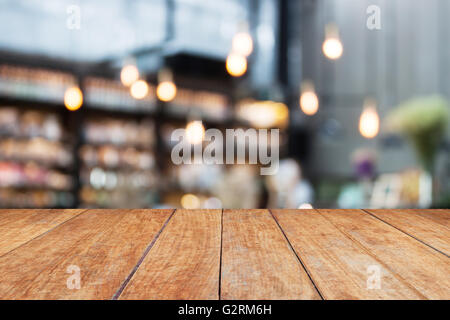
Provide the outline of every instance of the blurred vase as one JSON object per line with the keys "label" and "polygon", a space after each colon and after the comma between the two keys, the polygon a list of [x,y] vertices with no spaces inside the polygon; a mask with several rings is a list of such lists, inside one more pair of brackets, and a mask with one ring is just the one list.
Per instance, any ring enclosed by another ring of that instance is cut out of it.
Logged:
{"label": "blurred vase", "polygon": [[419,206],[422,208],[429,208],[432,206],[433,200],[433,177],[431,173],[427,171],[423,170],[422,173],[420,177],[419,184]]}
{"label": "blurred vase", "polygon": [[445,98],[438,96],[423,97],[415,98],[405,102],[390,112],[387,118],[387,129],[396,132],[403,134],[411,141],[419,161],[423,169],[423,173],[420,179],[419,188],[420,189],[419,204],[422,207],[430,207],[433,202],[433,185],[434,163],[441,143],[444,137],[450,115],[448,102]]}

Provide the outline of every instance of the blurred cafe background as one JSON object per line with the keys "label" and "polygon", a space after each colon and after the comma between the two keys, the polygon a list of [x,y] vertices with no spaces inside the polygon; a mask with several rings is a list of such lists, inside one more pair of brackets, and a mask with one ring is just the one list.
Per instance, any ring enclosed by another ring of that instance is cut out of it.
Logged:
{"label": "blurred cafe background", "polygon": [[[445,0],[142,0],[0,0],[0,208],[165,208],[450,208],[450,19],[450,1]],[[185,128],[192,144],[201,144],[205,129],[280,128],[280,167],[276,175],[262,176],[256,164],[214,165],[174,165],[171,159],[171,133],[178,128]]]}

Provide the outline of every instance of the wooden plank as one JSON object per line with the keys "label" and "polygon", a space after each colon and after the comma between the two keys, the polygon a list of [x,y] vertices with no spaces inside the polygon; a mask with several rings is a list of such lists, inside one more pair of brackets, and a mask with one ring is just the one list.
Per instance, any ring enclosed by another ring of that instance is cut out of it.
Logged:
{"label": "wooden plank", "polygon": [[424,210],[420,209],[394,209],[392,210],[386,210],[387,212],[392,211],[397,211],[401,210],[401,212],[414,214],[416,216],[420,216],[428,219],[433,221],[433,222],[441,225],[445,227],[450,229],[450,210],[446,209],[428,209]]}
{"label": "wooden plank", "polygon": [[[429,212],[424,215],[422,210],[366,210],[380,219],[423,242],[448,256],[450,255],[450,226],[446,226],[445,223],[444,216],[439,213],[433,213]],[[438,217],[439,222],[435,219],[431,218],[434,216]],[[450,210],[447,215],[450,219]]]}
{"label": "wooden plank", "polygon": [[64,210],[48,209],[2,209],[0,212],[0,256],[1,256],[53,228],[85,211],[85,209],[68,209]]}
{"label": "wooden plank", "polygon": [[304,269],[289,245],[283,234],[268,210],[224,210],[223,221],[221,293],[221,299],[320,299],[319,295]]}
{"label": "wooden plank", "polygon": [[145,258],[119,298],[125,299],[218,299],[219,285],[221,238],[221,210],[177,210],[153,247]]}
{"label": "wooden plank", "polygon": [[[325,299],[421,299],[425,297],[383,265],[338,229],[329,221],[315,210],[272,210],[273,213],[298,255],[302,260],[317,287]],[[371,281],[370,276],[379,271],[383,284],[379,287]]]}
{"label": "wooden plank", "polygon": [[[146,248],[158,233],[170,215],[171,210],[154,210],[150,212],[146,210],[90,210],[85,212],[45,234],[8,253],[0,258],[0,299],[110,299],[128,276],[143,254]],[[73,280],[76,275],[76,267],[80,272],[80,289],[70,289],[68,281]]]}
{"label": "wooden plank", "polygon": [[363,248],[387,268],[393,272],[400,278],[408,283],[428,299],[448,299],[450,296],[450,261],[448,257],[432,249],[402,232],[392,227],[372,216],[360,210],[317,210],[323,215],[332,222],[335,226]]}

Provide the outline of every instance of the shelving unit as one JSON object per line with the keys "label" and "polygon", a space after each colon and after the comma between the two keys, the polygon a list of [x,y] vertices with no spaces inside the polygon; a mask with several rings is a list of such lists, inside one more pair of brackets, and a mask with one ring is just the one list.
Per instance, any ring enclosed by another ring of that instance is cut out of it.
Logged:
{"label": "shelving unit", "polygon": [[76,203],[73,191],[75,187],[75,181],[72,170],[73,164],[73,141],[69,133],[64,130],[64,123],[60,114],[30,106],[23,107],[13,106],[1,103],[0,110],[0,202],[3,207],[73,207]]}
{"label": "shelving unit", "polygon": [[[187,192],[179,182],[175,170],[170,161],[170,147],[164,137],[164,130],[168,128],[184,128],[193,115],[202,119],[205,127],[224,128],[237,124],[233,118],[231,88],[221,88],[220,92],[209,92],[205,90],[208,86],[180,86],[178,99],[168,104],[157,100],[154,92],[156,85],[150,83],[150,94],[143,100],[135,100],[129,94],[128,88],[122,86],[119,81],[106,77],[73,75],[65,69],[65,73],[54,72],[65,80],[58,90],[48,91],[56,94],[46,99],[36,88],[43,88],[39,82],[15,83],[23,89],[17,91],[10,85],[0,93],[0,112],[33,114],[38,117],[52,117],[61,132],[57,139],[50,139],[38,132],[28,135],[21,132],[2,132],[0,139],[0,169],[2,173],[0,180],[0,202],[7,207],[152,207],[162,200],[175,199],[168,204],[179,206],[180,196]],[[78,82],[83,91],[84,101],[82,108],[75,112],[68,111],[63,104],[64,89]],[[16,151],[1,152],[1,148],[7,145],[12,138]],[[49,161],[53,155],[63,154],[68,162]],[[25,73],[38,72],[32,67],[13,67]],[[22,128],[20,116],[18,122],[9,124],[14,128]],[[8,117],[2,117],[7,123],[1,126],[0,131],[8,127]],[[39,68],[39,74],[53,74]],[[37,154],[29,156],[22,154],[33,151]],[[8,79],[1,78],[0,83],[5,84]],[[177,112],[180,110],[194,110],[194,112]],[[41,178],[34,180],[32,173]],[[183,92],[188,94],[183,99]]]}

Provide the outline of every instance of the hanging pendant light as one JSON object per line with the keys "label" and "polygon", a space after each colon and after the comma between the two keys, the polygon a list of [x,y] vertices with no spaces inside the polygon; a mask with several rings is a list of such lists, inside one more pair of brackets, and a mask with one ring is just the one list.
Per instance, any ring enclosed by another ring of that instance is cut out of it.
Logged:
{"label": "hanging pendant light", "polygon": [[66,108],[71,111],[75,111],[79,109],[82,106],[83,102],[83,96],[82,92],[79,87],[75,86],[67,89],[66,90],[64,96],[64,103]]}
{"label": "hanging pendant light", "polygon": [[376,107],[376,101],[373,99],[366,99],[364,103],[363,111],[360,117],[359,124],[359,130],[361,134],[364,138],[371,139],[377,136],[379,132],[379,128],[380,122]]}
{"label": "hanging pendant light", "polygon": [[231,51],[228,55],[226,59],[226,69],[229,74],[234,77],[241,77],[246,73],[248,65],[247,58],[253,51],[253,40],[248,30],[249,30],[248,23],[243,21],[238,28],[240,30],[234,36],[232,40],[232,46]]}
{"label": "hanging pendant light", "polygon": [[167,102],[172,101],[175,97],[177,93],[177,88],[174,82],[173,81],[173,76],[172,72],[168,69],[162,69],[158,74],[158,85],[156,91],[157,97],[162,101]]}
{"label": "hanging pendant light", "polygon": [[226,61],[226,68],[229,74],[234,77],[239,77],[245,74],[247,70],[247,61],[246,57],[236,53],[230,53],[227,58]]}
{"label": "hanging pendant light", "polygon": [[342,56],[343,52],[343,46],[339,36],[339,32],[338,28],[335,24],[331,23],[326,25],[325,30],[325,39],[323,43],[322,48],[324,55],[328,58],[332,60],[337,60]]}
{"label": "hanging pendant light", "polygon": [[307,115],[311,116],[317,113],[317,112],[319,108],[319,100],[315,91],[314,86],[312,82],[308,80],[306,80],[302,82],[300,90],[301,90],[300,103],[300,107],[303,112]]}

